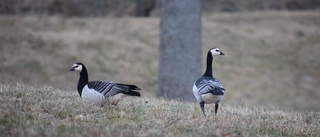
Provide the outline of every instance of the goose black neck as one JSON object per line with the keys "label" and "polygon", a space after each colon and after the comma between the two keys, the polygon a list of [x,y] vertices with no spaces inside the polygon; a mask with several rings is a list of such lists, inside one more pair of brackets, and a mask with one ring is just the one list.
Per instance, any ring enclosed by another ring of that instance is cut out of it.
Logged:
{"label": "goose black neck", "polygon": [[204,74],[203,73],[203,77],[213,77],[212,70],[212,64],[213,58],[210,51],[209,51],[207,55],[207,61],[206,70]]}
{"label": "goose black neck", "polygon": [[82,90],[84,86],[88,83],[88,73],[85,67],[83,65],[82,67],[82,71],[80,73],[80,77],[78,83],[77,89],[80,96],[81,96]]}

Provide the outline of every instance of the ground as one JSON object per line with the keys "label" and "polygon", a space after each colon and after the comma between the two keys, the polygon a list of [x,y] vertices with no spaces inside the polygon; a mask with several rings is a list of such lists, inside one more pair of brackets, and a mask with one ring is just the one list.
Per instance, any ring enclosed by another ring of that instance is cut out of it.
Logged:
{"label": "ground", "polygon": [[236,136],[255,136],[259,135],[266,136],[319,136],[320,112],[299,112],[277,108],[268,108],[252,106],[230,106],[225,104],[221,106],[217,115],[214,115],[214,105],[206,105],[207,118],[203,115],[198,104],[158,98],[148,96],[136,97],[128,97],[116,106],[110,106],[100,107],[84,103],[80,100],[79,93],[57,89],[47,86],[42,86],[38,87],[26,85],[17,84],[13,86],[5,85],[0,85],[0,128],[1,136],[101,136],[122,136],[126,137],[137,136],[188,136],[192,137],[197,136],[221,136],[225,137]]}

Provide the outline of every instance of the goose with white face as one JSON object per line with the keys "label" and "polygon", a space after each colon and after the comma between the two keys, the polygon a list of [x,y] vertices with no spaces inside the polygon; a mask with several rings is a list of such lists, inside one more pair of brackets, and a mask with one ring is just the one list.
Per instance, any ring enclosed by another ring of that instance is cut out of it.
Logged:
{"label": "goose with white face", "polygon": [[218,48],[213,48],[207,51],[207,64],[205,73],[197,80],[195,82],[193,86],[193,93],[196,99],[199,103],[204,116],[206,116],[204,108],[205,103],[206,104],[210,104],[214,103],[215,105],[215,114],[217,114],[219,106],[219,104],[222,100],[224,95],[225,90],[222,85],[217,78],[214,78],[212,72],[212,66],[213,60],[215,56],[224,55],[226,55]]}
{"label": "goose with white face", "polygon": [[115,83],[111,81],[101,80],[99,80],[89,81],[88,75],[88,71],[83,63],[75,63],[71,68],[69,71],[73,71],[77,72],[81,75],[80,76],[77,87],[78,92],[80,96],[83,101],[97,105],[104,106],[107,102],[115,105],[125,97],[123,96],[140,96],[140,93],[136,90],[141,90],[140,88],[135,85],[127,84]]}

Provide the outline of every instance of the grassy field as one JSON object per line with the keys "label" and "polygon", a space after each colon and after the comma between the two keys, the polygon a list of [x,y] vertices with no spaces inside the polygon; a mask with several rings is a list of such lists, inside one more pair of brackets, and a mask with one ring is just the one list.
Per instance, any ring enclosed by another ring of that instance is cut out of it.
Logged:
{"label": "grassy field", "polygon": [[250,107],[222,105],[218,115],[214,115],[214,105],[207,105],[206,109],[208,117],[204,117],[198,105],[194,103],[185,103],[177,101],[156,98],[147,96],[143,96],[139,98],[128,97],[117,106],[107,106],[103,108],[83,103],[80,99],[78,93],[57,89],[47,86],[41,86],[37,87],[18,84],[13,86],[3,85],[0,86],[0,128],[1,136],[15,136],[19,137],[30,136],[121,136],[125,137],[138,136],[188,136],[192,137],[197,136],[220,136],[224,137],[239,136],[319,136],[320,113],[308,112],[303,113],[275,108],[267,108],[251,106]]}
{"label": "grassy field", "polygon": [[[103,79],[119,82],[136,84],[143,89],[143,93],[151,96],[155,95],[157,80],[159,34],[159,18],[65,18],[56,16],[50,17],[37,17],[33,16],[19,17],[11,17],[1,16],[0,21],[0,59],[1,63],[0,72],[1,77],[0,82],[7,84],[23,83],[30,84],[43,84],[70,91],[75,89],[79,75],[66,71],[76,62],[84,62],[88,68],[90,80]],[[307,11],[303,12],[270,12],[203,14],[202,38],[203,64],[205,66],[205,54],[211,47],[219,47],[226,55],[215,60],[214,67],[214,74],[222,82],[226,89],[226,102],[230,105],[245,105],[278,106],[298,110],[320,110],[319,100],[320,94],[320,53],[320,16],[319,11]]]}
{"label": "grassy field", "polygon": [[[185,103],[154,98],[157,84],[158,51],[159,41],[159,19],[155,17],[151,18],[104,18],[100,17],[80,18],[65,18],[57,16],[45,17],[27,16],[23,17],[13,16],[0,16],[0,58],[1,64],[0,71],[1,103],[0,107],[1,115],[1,129],[6,135],[19,136],[40,136],[44,135],[53,136],[70,135],[75,136],[82,135],[153,136],[191,136],[195,135],[240,136],[266,135],[275,136],[314,136],[320,133],[314,129],[319,128],[320,92],[320,11],[288,12],[270,12],[203,14],[202,39],[203,67],[205,63],[205,54],[211,47],[219,47],[226,55],[215,60],[214,67],[214,74],[222,83],[226,89],[226,93],[220,113],[213,117],[212,107],[208,107],[210,112],[206,120],[202,117],[198,105],[194,102]],[[135,84],[142,88],[142,97],[138,99],[129,98],[117,107],[100,108],[80,103],[76,90],[79,75],[67,71],[76,62],[83,62],[87,67],[90,80],[104,79],[117,82]]]}

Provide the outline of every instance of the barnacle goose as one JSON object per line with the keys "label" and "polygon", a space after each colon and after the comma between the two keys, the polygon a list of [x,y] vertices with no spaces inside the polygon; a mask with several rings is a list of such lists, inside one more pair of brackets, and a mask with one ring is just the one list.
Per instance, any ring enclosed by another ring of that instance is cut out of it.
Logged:
{"label": "barnacle goose", "polygon": [[193,93],[195,97],[199,103],[201,108],[204,115],[205,117],[206,115],[204,109],[204,104],[210,104],[214,103],[215,105],[215,114],[217,114],[219,103],[223,98],[224,94],[224,89],[222,85],[218,80],[219,79],[214,78],[212,72],[212,67],[213,57],[216,56],[221,55],[225,55],[220,49],[216,48],[213,48],[209,50],[207,54],[207,63],[206,70],[202,77],[201,77],[197,80],[195,82],[193,86]]}
{"label": "barnacle goose", "polygon": [[104,106],[105,103],[110,103],[115,105],[120,101],[122,100],[125,95],[134,96],[140,96],[140,93],[134,90],[139,90],[141,89],[134,85],[115,83],[114,83],[110,81],[101,81],[103,80],[95,81],[88,81],[88,73],[86,67],[81,63],[75,63],[69,71],[75,71],[80,73],[80,76],[77,87],[78,92],[83,101],[97,105]]}

